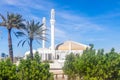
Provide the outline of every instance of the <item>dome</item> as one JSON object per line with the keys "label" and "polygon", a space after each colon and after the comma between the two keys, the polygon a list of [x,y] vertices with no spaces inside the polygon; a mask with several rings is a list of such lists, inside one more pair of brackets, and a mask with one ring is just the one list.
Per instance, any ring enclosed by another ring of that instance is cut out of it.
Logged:
{"label": "dome", "polygon": [[[26,51],[28,52],[25,52],[25,56],[29,55],[30,53],[30,51]],[[33,50],[33,55],[36,51],[37,50]]]}
{"label": "dome", "polygon": [[[27,57],[30,53],[30,51],[29,51],[25,52],[25,54],[24,59],[28,58]],[[33,50],[33,56],[36,52],[36,50]]]}
{"label": "dome", "polygon": [[77,42],[71,41],[66,41],[66,42],[59,44],[56,46],[56,50],[84,50],[88,47],[90,46],[88,46]]}

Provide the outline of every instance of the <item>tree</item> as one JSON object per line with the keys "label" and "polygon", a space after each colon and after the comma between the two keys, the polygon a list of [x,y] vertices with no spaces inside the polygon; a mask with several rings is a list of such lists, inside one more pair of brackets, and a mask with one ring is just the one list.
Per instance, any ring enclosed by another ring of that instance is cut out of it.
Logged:
{"label": "tree", "polygon": [[3,61],[4,60],[0,61],[0,80],[19,80],[18,77],[16,70],[16,65],[11,62],[10,59],[6,59]]}
{"label": "tree", "polygon": [[68,75],[68,80],[74,80],[76,76],[74,75],[76,75],[75,72],[75,68],[74,64],[76,56],[72,53],[66,56],[66,61],[65,61],[63,69],[64,73]]}
{"label": "tree", "polygon": [[39,23],[41,22],[36,22],[36,24],[34,20],[31,21],[27,21],[25,27],[21,30],[23,31],[20,31],[16,32],[16,36],[19,37],[23,37],[23,38],[20,42],[19,40],[18,47],[20,43],[22,43],[22,47],[26,41],[27,42],[28,42],[30,49],[30,54],[32,60],[33,58],[33,50],[32,43],[33,45],[33,40],[36,40],[39,44],[39,41],[44,39],[45,41],[46,39],[47,38],[43,37],[43,32],[47,29],[43,29],[42,25],[44,25]]}
{"label": "tree", "polygon": [[94,48],[93,50],[93,46],[91,47],[90,48],[85,50],[82,55],[77,55],[79,56],[73,57],[76,55],[72,54],[71,56],[71,54],[66,57],[66,59],[63,69],[64,73],[71,77],[72,77],[74,73],[74,76],[77,78],[75,79],[74,77],[74,80],[78,79],[81,80],[120,80],[120,54],[116,52],[115,53],[115,49],[113,47],[110,52],[106,53],[105,54],[103,49],[101,49],[97,51]]}
{"label": "tree", "polygon": [[34,56],[32,61],[29,55],[28,56],[26,60],[21,60],[19,66],[18,67],[18,71],[19,79],[22,80],[53,80],[53,76],[49,71],[50,68],[48,63],[42,63],[40,57],[38,53],[35,53],[35,56]]}
{"label": "tree", "polygon": [[9,14],[11,13],[7,13],[7,17],[4,17],[1,13],[0,16],[2,20],[2,22],[0,22],[0,26],[2,26],[6,28],[8,32],[8,43],[9,51],[10,59],[13,63],[13,52],[12,41],[11,32],[12,28],[17,28],[18,29],[22,27],[23,26],[25,25],[22,23],[24,20],[20,14],[15,14],[13,13]]}
{"label": "tree", "polygon": [[17,66],[10,61],[10,59],[1,60],[0,63],[0,80],[53,80],[53,74],[49,72],[50,68],[48,63],[42,63],[40,57],[38,53],[35,53],[35,56],[34,56],[32,61],[29,55],[27,58],[28,59],[22,59],[18,65],[19,66]]}

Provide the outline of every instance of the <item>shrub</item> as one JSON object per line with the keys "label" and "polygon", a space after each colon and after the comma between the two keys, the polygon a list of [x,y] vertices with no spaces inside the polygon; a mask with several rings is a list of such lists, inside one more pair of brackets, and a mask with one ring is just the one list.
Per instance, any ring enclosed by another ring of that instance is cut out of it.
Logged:
{"label": "shrub", "polygon": [[111,50],[109,53],[104,53],[104,50],[103,49],[99,50],[96,53],[96,50],[91,47],[91,48],[84,51],[82,55],[77,55],[77,56],[73,54],[71,54],[66,57],[66,61],[65,61],[63,69],[64,73],[68,75],[68,78],[70,75],[70,79],[69,80],[71,79],[72,80],[79,77],[80,80],[120,80],[120,54],[114,51],[116,50],[112,49]]}
{"label": "shrub", "polygon": [[50,67],[49,69],[49,64],[47,63],[42,63],[40,59],[40,56],[36,53],[32,61],[31,59],[28,55],[27,59],[24,60],[24,59],[21,60],[19,65],[18,66],[14,65],[11,61],[10,63],[10,59],[8,59],[4,61],[0,61],[0,80],[53,80],[53,76],[49,71]]}
{"label": "shrub", "polygon": [[8,59],[0,61],[0,80],[18,80],[18,75],[15,73],[17,73],[16,70],[16,65],[13,64],[10,60],[11,59]]}

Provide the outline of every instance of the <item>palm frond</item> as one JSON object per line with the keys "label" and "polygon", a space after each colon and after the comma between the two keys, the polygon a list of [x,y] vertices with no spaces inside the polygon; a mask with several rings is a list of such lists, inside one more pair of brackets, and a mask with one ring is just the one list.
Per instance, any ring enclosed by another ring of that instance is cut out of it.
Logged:
{"label": "palm frond", "polygon": [[41,40],[46,40],[46,38],[42,36],[36,36],[38,37],[34,37],[34,39]]}
{"label": "palm frond", "polygon": [[26,36],[26,34],[22,32],[18,31],[19,32],[14,32],[15,36],[18,37]]}
{"label": "palm frond", "polygon": [[16,28],[19,29],[24,26],[23,22],[24,20],[20,14],[16,14],[7,12],[6,25],[7,23],[6,27],[7,25],[8,29],[12,28]]}
{"label": "palm frond", "polygon": [[18,43],[17,47],[20,45],[23,40],[20,40]]}
{"label": "palm frond", "polygon": [[40,27],[39,28],[43,26],[43,24],[42,24],[38,26]]}
{"label": "palm frond", "polygon": [[24,23],[20,23],[19,26],[20,29],[26,29],[26,28]]}
{"label": "palm frond", "polygon": [[17,33],[13,31],[14,35],[18,38],[17,34],[15,34]]}
{"label": "palm frond", "polygon": [[40,24],[40,22],[38,22],[35,24],[36,26]]}
{"label": "palm frond", "polygon": [[29,40],[28,42],[27,40],[28,44],[29,46],[30,44]]}
{"label": "palm frond", "polygon": [[4,22],[6,22],[6,18],[1,14],[0,15],[1,17]]}
{"label": "palm frond", "polygon": [[[20,32],[20,33],[16,33],[19,34],[22,37],[21,35],[24,35],[27,34],[26,36],[29,40],[31,38],[36,41],[37,43],[41,43],[39,42],[40,40],[44,40],[47,41],[47,38],[43,36],[43,33],[44,35],[47,35],[43,32],[47,30],[47,29],[42,27],[43,26],[43,24],[40,24],[40,22],[36,22],[33,19],[32,21],[26,21],[26,23],[25,23],[25,28],[23,28],[23,31],[22,31],[23,33]],[[25,44],[26,41],[24,41],[22,42],[22,47]],[[28,44],[30,45],[28,40]],[[23,34],[23,33],[25,33]]]}
{"label": "palm frond", "polygon": [[28,39],[24,39],[26,40],[20,40],[17,46],[19,46],[22,42],[22,47],[23,47],[25,43]]}
{"label": "palm frond", "polygon": [[40,44],[42,44],[38,41],[40,40],[36,40],[37,43]]}
{"label": "palm frond", "polygon": [[25,43],[27,40],[27,39],[23,41],[22,46],[23,47]]}
{"label": "palm frond", "polygon": [[5,22],[1,22],[0,25],[1,26],[6,26]]}
{"label": "palm frond", "polygon": [[7,16],[8,22],[9,24],[10,17],[9,12],[7,12]]}

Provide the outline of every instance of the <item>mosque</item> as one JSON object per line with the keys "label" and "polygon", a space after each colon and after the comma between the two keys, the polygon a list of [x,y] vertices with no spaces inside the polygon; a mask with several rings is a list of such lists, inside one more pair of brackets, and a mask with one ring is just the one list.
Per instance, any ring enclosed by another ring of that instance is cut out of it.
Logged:
{"label": "mosque", "polygon": [[[38,51],[40,56],[41,56],[41,59],[42,61],[47,60],[54,60],[52,61],[57,60],[65,60],[65,56],[71,53],[78,54],[76,53],[82,54],[83,53],[83,49],[84,50],[88,47],[90,46],[84,44],[73,41],[66,41],[62,43],[60,43],[55,46],[55,10],[53,9],[51,9],[51,17],[50,21],[51,29],[51,44],[50,48],[46,48],[46,44],[45,40],[42,40],[42,48],[38,48],[37,50],[33,50],[33,54],[34,53],[37,51]],[[46,25],[46,19],[44,16],[42,21],[43,25],[43,28],[46,29],[47,28]],[[25,59],[26,57],[29,53],[29,52],[28,50],[25,54]],[[47,36],[43,34],[43,37]],[[43,32],[46,33],[46,31]]]}

